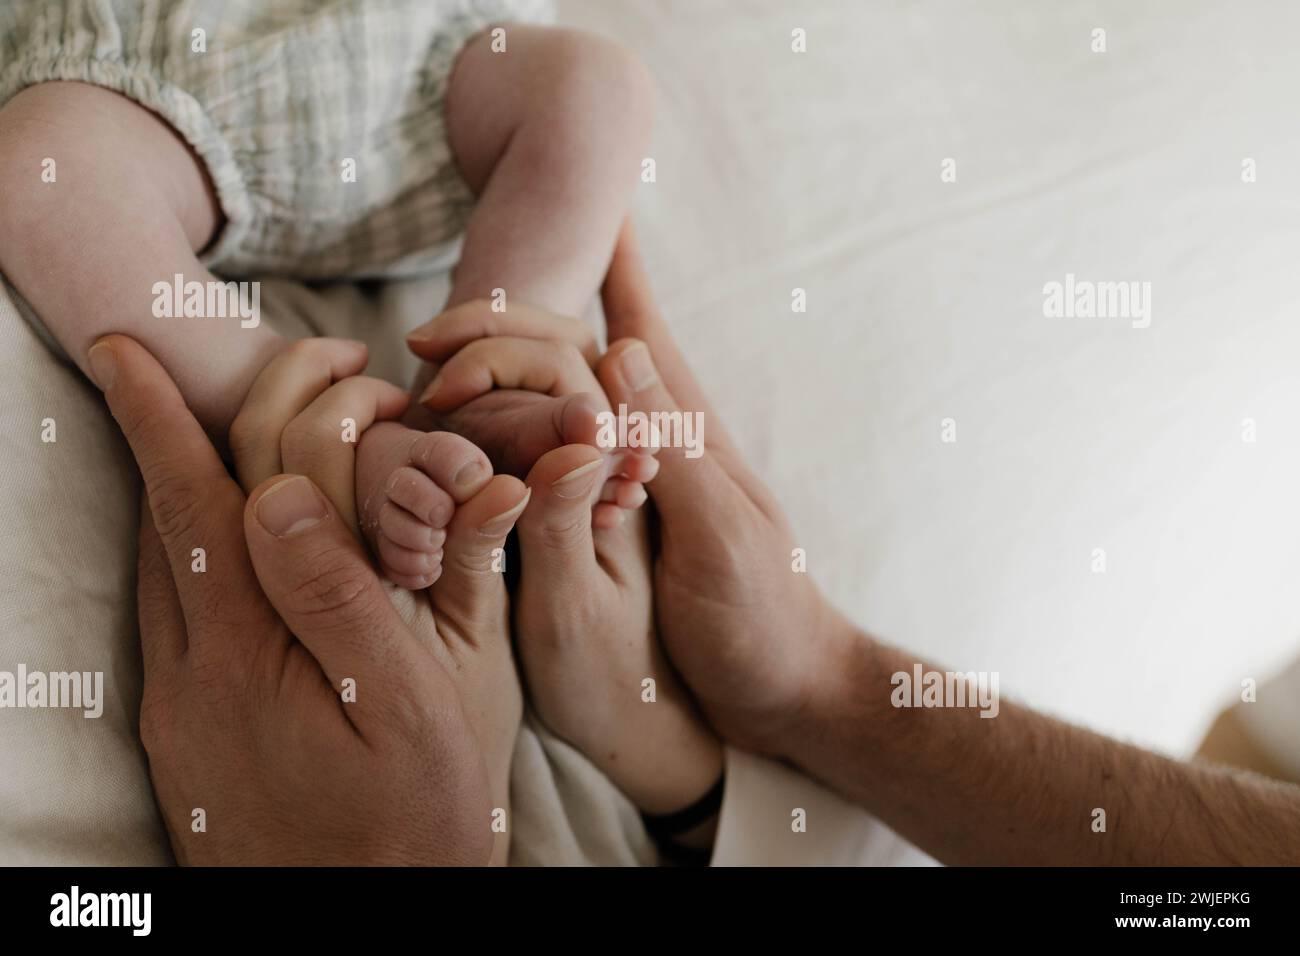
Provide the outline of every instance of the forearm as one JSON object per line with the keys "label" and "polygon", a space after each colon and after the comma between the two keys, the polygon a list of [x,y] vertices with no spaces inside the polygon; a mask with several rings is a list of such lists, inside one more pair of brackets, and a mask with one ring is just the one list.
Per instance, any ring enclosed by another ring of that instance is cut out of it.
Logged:
{"label": "forearm", "polygon": [[786,757],[806,771],[832,785],[942,862],[953,864],[1295,865],[1300,857],[1300,788],[1216,766],[1175,761],[1005,702],[991,720],[972,707],[894,707],[891,702],[893,673],[912,673],[916,659],[857,634],[846,637],[815,703],[784,747]]}

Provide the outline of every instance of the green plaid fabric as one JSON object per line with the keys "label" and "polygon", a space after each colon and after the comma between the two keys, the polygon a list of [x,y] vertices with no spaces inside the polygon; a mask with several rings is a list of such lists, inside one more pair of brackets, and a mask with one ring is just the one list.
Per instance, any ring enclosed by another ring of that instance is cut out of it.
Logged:
{"label": "green plaid fabric", "polygon": [[[0,105],[28,85],[54,80],[80,80],[120,92],[163,117],[190,143],[209,169],[228,223],[204,256],[205,265],[225,275],[285,275],[305,279],[376,277],[419,272],[420,254],[461,234],[473,200],[452,159],[442,115],[445,92],[455,56],[468,39],[493,23],[549,20],[550,0],[5,0],[0,5]],[[344,181],[348,160],[355,163],[355,182]]]}

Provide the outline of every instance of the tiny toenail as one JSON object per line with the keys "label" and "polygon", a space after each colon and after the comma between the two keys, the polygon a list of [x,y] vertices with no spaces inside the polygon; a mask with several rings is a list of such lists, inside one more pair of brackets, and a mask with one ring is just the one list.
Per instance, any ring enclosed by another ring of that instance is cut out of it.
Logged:
{"label": "tiny toenail", "polygon": [[573,499],[581,496],[590,490],[597,476],[596,471],[604,463],[604,459],[596,459],[572,470],[551,484],[551,490],[558,497],[566,499]]}
{"label": "tiny toenail", "polygon": [[478,529],[480,534],[489,537],[500,537],[508,532],[525,508],[531,496],[531,487],[519,502],[507,511],[483,523]]}
{"label": "tiny toenail", "polygon": [[453,482],[457,488],[466,489],[472,488],[479,484],[486,469],[481,461],[475,460],[464,465],[458,470],[453,478]]}

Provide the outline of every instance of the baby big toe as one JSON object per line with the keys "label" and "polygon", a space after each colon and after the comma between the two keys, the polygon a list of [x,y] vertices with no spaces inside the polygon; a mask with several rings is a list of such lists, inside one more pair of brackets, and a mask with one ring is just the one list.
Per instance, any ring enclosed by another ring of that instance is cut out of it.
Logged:
{"label": "baby big toe", "polygon": [[[469,440],[450,432],[432,432],[421,435],[411,446],[409,453],[411,465],[429,481],[439,488],[453,505],[464,503],[486,486],[493,474],[491,464],[485,454]],[[436,527],[442,527],[451,519],[449,513],[444,521]]]}

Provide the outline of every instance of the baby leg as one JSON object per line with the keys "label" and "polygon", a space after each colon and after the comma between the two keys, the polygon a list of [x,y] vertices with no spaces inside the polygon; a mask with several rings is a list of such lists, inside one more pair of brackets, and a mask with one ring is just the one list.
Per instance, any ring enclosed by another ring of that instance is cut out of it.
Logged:
{"label": "baby leg", "polygon": [[[638,62],[612,41],[573,31],[508,24],[505,52],[494,52],[491,34],[481,35],[462,51],[451,79],[446,105],[448,134],[460,171],[479,199],[470,220],[447,307],[504,292],[507,311],[512,300],[563,314],[580,316],[591,303],[609,263],[620,226],[626,216],[648,140],[653,96],[648,76]],[[415,412],[409,421],[426,429],[444,425],[479,444],[499,470],[523,475],[535,459],[560,444],[595,441],[598,406],[569,405],[561,415],[544,396],[522,393],[497,393],[480,401],[491,406],[491,415],[465,415],[436,423]],[[370,433],[358,452],[358,501],[386,502],[384,489],[399,478],[384,474],[383,462],[402,462],[415,432],[394,427]],[[403,580],[412,580],[407,568],[435,573],[440,539],[431,527],[409,529],[408,540],[430,542],[385,570]],[[363,511],[362,520],[380,557],[393,546],[382,538],[382,515]],[[606,470],[614,489],[628,483],[617,478],[621,458],[610,456]],[[428,365],[415,385],[418,394],[433,376]]]}
{"label": "baby leg", "polygon": [[113,331],[136,337],[167,368],[198,418],[220,444],[252,380],[279,345],[279,338],[262,326],[242,328],[240,318],[158,318],[154,315],[155,283],[173,284],[174,275],[205,284],[213,279],[194,254],[208,243],[220,225],[220,211],[203,167],[179,136],[160,118],[121,95],[86,84],[56,81],[27,88],[0,107],[0,268],[75,362],[88,373],[86,352],[98,337]]}
{"label": "baby leg", "polygon": [[649,138],[653,93],[646,70],[626,51],[611,41],[575,31],[508,25],[505,52],[493,52],[491,36],[480,36],[463,50],[452,77],[446,105],[448,134],[459,169],[480,200],[471,216],[448,307],[504,289],[506,301],[517,300],[564,315],[581,315],[590,303],[607,268],[619,229],[626,215]]}

